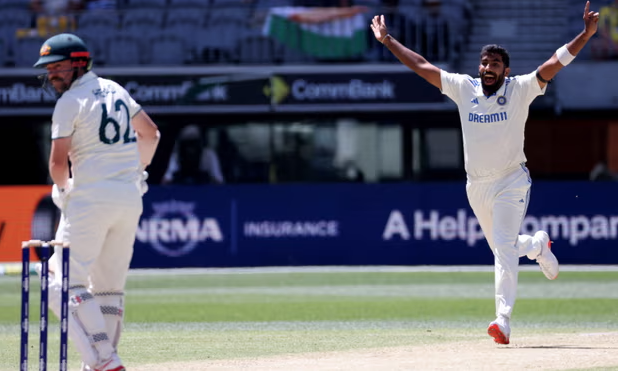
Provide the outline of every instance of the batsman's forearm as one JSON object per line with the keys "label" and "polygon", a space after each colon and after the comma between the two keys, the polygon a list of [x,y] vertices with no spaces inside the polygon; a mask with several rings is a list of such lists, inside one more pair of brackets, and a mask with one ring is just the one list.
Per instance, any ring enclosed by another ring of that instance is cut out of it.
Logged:
{"label": "batsman's forearm", "polygon": [[66,187],[69,176],[69,168],[68,163],[60,163],[50,162],[49,167],[49,171],[53,182],[61,189]]}
{"label": "batsman's forearm", "polygon": [[137,142],[141,165],[145,168],[150,165],[155,153],[159,143],[160,137],[160,133],[157,129],[155,136],[147,137],[141,135],[137,132]]}
{"label": "batsman's forearm", "polygon": [[417,53],[411,50],[400,43],[395,39],[389,35],[385,39],[383,45],[387,47],[391,53],[397,57],[399,61],[415,72],[419,73],[419,67],[424,64],[428,62],[424,57]]}

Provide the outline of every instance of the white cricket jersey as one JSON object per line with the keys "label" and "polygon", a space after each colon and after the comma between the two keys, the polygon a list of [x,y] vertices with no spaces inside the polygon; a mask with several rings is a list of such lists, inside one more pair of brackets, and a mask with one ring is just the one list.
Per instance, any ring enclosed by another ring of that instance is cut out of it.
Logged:
{"label": "white cricket jersey", "polygon": [[105,182],[135,183],[139,176],[139,156],[135,133],[131,125],[131,118],[140,111],[141,107],[122,86],[113,81],[99,77],[93,72],[88,72],[72,84],[70,89],[57,100],[52,119],[52,139],[72,136],[70,152],[71,168],[75,186]]}
{"label": "white cricket jersey", "polygon": [[462,127],[465,168],[468,175],[475,177],[491,177],[527,161],[524,152],[524,130],[529,111],[529,106],[536,97],[545,93],[545,88],[541,89],[537,80],[535,71],[529,74],[506,78],[499,90],[491,96],[486,97],[483,92],[480,78],[473,78],[467,75],[457,74],[441,71],[442,92],[454,101],[458,107]]}

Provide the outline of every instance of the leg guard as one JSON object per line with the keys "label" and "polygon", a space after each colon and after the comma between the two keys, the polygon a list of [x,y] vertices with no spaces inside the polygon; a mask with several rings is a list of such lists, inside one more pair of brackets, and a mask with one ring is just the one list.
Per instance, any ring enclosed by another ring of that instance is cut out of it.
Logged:
{"label": "leg guard", "polygon": [[122,329],[124,309],[124,292],[110,291],[108,292],[95,292],[94,295],[96,301],[99,305],[105,321],[106,331],[113,347],[115,352],[117,351]]}
{"label": "leg guard", "polygon": [[[69,288],[69,336],[82,358],[83,362],[87,365],[94,367],[110,359],[113,353],[113,348],[106,331],[106,325],[100,308],[93,295],[83,287],[78,286]],[[50,279],[49,294],[49,305],[51,309],[58,318],[60,313],[61,289],[61,283],[54,279]]]}
{"label": "leg guard", "polygon": [[[95,292],[94,295],[95,299],[101,308],[101,311],[104,317],[106,326],[106,331],[111,342],[114,350],[117,354],[118,345],[120,338],[123,324],[124,304],[124,292],[117,292],[111,291],[109,292]],[[91,371],[94,369],[82,362],[80,371]]]}

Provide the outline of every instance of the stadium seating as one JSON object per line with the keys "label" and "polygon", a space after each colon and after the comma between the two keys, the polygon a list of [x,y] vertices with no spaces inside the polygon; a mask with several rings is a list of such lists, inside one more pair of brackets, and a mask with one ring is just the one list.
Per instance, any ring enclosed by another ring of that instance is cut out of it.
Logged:
{"label": "stadium seating", "polygon": [[[491,7],[484,7],[481,0],[473,0],[472,3],[475,7],[475,17],[470,37],[461,59],[460,71],[470,74],[476,74],[479,61],[479,53],[483,45],[493,43],[499,44],[507,48],[511,55],[511,75],[531,72],[542,63],[549,58],[555,49],[565,42],[567,23],[567,6],[563,0],[545,0],[541,2],[530,0],[523,0],[516,2],[501,2],[499,6]],[[581,15],[583,4],[580,4],[582,8],[576,13]]]}
{"label": "stadium seating", "polygon": [[16,40],[15,45],[14,61],[15,67],[32,67],[38,58],[39,51],[46,38],[34,37],[30,37],[28,38],[21,38]]}
{"label": "stadium seating", "polygon": [[205,63],[233,63],[238,61],[238,54],[237,45],[240,38],[237,25],[223,22],[212,22],[205,27],[201,28],[195,36],[196,41],[195,45],[196,55],[196,60]]}
{"label": "stadium seating", "polygon": [[149,64],[158,65],[181,65],[185,63],[189,60],[191,55],[189,49],[185,44],[185,39],[177,35],[164,32],[160,32],[160,33],[152,35],[148,38],[148,45],[150,46],[150,50],[147,56],[147,60]]}
{"label": "stadium seating", "polygon": [[30,0],[0,0],[0,9],[28,9],[31,2]]}
{"label": "stadium seating", "polygon": [[[271,8],[297,6],[302,2],[295,0],[118,0],[116,10],[100,9],[87,10],[77,14],[77,33],[90,45],[96,64],[114,66],[122,65],[151,64],[271,63],[319,63],[317,59],[306,54],[301,50],[284,44],[266,35],[263,29]],[[435,47],[429,49],[421,36],[425,34],[428,26],[423,22],[422,5],[424,0],[399,0],[399,8],[383,8],[381,0],[358,0],[353,4],[366,7],[367,12],[362,14],[367,25],[375,14],[386,14],[392,34],[410,47],[429,54],[433,62],[448,62],[458,57],[452,50],[462,41],[466,22],[465,12],[470,0],[443,0],[444,12],[435,22],[450,29],[446,33],[441,31],[432,34],[430,38]],[[15,35],[16,29],[32,27],[33,16],[28,9],[29,0],[0,0],[0,35],[5,42],[0,45],[0,50],[4,57],[0,62],[4,66],[24,65],[25,61],[14,58],[17,39]],[[366,32],[367,49],[358,61],[393,63],[397,60],[374,39],[368,26]],[[20,42],[19,48],[27,48],[41,40]],[[174,53],[159,53],[162,49]],[[8,12],[2,9],[11,9],[10,16]]]}
{"label": "stadium seating", "polygon": [[126,8],[163,8],[167,6],[167,0],[128,0],[128,1],[125,5]]}
{"label": "stadium seating", "polygon": [[265,36],[261,36],[249,35],[239,40],[238,43],[239,59],[245,63],[252,64],[270,64],[274,63],[274,57],[276,56],[275,49],[275,45],[272,39]]}
{"label": "stadium seating", "polygon": [[189,8],[205,8],[209,5],[207,1],[199,0],[169,0],[169,8],[171,8],[175,9],[184,7]]}
{"label": "stadium seating", "polygon": [[114,66],[133,66],[141,64],[144,60],[142,58],[144,55],[144,48],[140,38],[132,35],[121,32],[117,32],[108,38],[108,47],[113,44],[113,50],[110,50],[106,57],[107,64]]}
{"label": "stadium seating", "polygon": [[30,27],[32,22],[32,16],[29,11],[22,9],[5,9],[6,10],[0,12],[0,37],[3,41],[0,51],[3,55],[3,65],[8,62],[13,60],[16,40],[16,31],[19,29],[25,29]]}

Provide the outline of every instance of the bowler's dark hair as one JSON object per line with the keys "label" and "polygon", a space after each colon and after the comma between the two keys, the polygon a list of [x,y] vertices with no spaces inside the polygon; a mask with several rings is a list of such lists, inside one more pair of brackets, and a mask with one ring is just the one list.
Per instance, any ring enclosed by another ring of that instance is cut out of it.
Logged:
{"label": "bowler's dark hair", "polygon": [[510,56],[508,52],[504,47],[495,44],[491,44],[483,47],[480,53],[480,55],[481,59],[484,55],[489,54],[497,54],[501,56],[505,67],[509,67],[510,65]]}

